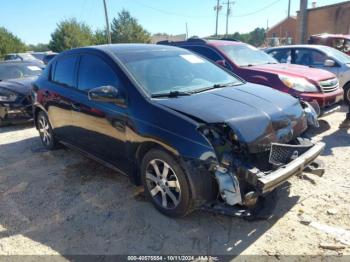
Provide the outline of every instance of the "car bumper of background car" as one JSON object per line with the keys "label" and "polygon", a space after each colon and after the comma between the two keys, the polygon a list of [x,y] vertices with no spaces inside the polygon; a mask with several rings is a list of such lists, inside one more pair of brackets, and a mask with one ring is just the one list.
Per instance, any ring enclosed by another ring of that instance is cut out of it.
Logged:
{"label": "car bumper of background car", "polygon": [[344,93],[342,89],[339,89],[335,91],[330,93],[302,93],[298,96],[303,100],[309,102],[317,101],[321,111],[321,115],[332,113],[338,110],[335,109],[340,109],[340,105],[342,100],[343,100],[343,93]]}

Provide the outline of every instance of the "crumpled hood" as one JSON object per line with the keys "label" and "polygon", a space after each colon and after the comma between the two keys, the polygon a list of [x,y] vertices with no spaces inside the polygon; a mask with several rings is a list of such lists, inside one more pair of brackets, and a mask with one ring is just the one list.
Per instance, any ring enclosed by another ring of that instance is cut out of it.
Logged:
{"label": "crumpled hood", "polygon": [[8,80],[2,81],[0,83],[0,88],[2,87],[20,94],[25,95],[25,96],[30,94],[32,81],[33,82],[37,79],[36,75],[35,77],[30,77],[15,79]]}
{"label": "crumpled hood", "polygon": [[184,96],[176,98],[155,99],[155,101],[167,107],[175,110],[195,119],[202,121],[208,124],[221,123],[225,123],[231,127],[238,137],[239,141],[247,145],[250,152],[257,152],[264,151],[270,147],[271,142],[275,142],[286,143],[303,132],[307,127],[305,114],[298,100],[289,95],[264,86],[249,83],[240,86],[217,89],[188,96]]}
{"label": "crumpled hood", "polygon": [[328,71],[320,69],[312,68],[306,66],[290,64],[285,64],[280,63],[276,64],[272,64],[258,65],[250,67],[248,68],[254,70],[273,73],[280,74],[284,74],[289,76],[300,77],[307,77],[307,78],[316,82],[323,80],[331,79],[336,77],[334,74]]}

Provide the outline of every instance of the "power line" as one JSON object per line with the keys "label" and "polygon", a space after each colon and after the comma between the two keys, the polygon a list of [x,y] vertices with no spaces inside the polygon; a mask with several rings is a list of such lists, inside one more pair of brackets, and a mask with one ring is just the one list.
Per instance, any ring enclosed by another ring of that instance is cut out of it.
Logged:
{"label": "power line", "polygon": [[256,14],[257,13],[261,12],[269,8],[277,3],[281,1],[282,0],[277,0],[264,7],[260,9],[253,12],[248,13],[234,16],[231,16],[236,18],[239,17],[244,17]]}

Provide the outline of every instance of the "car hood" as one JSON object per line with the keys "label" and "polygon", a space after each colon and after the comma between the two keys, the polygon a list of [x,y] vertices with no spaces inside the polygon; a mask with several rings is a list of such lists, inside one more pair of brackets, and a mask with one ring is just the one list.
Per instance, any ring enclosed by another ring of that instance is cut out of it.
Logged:
{"label": "car hood", "polygon": [[0,83],[0,88],[5,88],[9,90],[13,91],[17,93],[25,95],[29,95],[30,94],[31,86],[32,82],[36,80],[38,78],[36,77],[25,77],[27,78],[14,79],[2,81]]}
{"label": "car hood", "polygon": [[250,69],[252,69],[260,71],[273,73],[280,74],[284,74],[289,76],[300,77],[307,77],[307,78],[316,82],[336,77],[334,74],[325,70],[307,67],[307,66],[289,64],[285,64],[280,63],[276,64],[272,64],[258,65],[250,67]]}
{"label": "car hood", "polygon": [[250,152],[259,152],[267,150],[272,142],[286,143],[303,132],[307,127],[305,114],[298,100],[289,95],[264,86],[249,83],[239,86],[216,89],[188,96],[184,96],[175,98],[155,99],[154,101],[188,116],[199,122],[203,122],[206,124],[227,124],[236,134],[240,142],[245,144]]}

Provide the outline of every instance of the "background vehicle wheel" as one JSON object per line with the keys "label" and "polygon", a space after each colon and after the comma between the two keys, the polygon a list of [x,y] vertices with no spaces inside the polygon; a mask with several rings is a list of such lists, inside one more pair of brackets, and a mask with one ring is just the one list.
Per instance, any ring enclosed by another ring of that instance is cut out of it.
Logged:
{"label": "background vehicle wheel", "polygon": [[50,124],[47,116],[43,111],[39,112],[37,119],[37,124],[40,136],[42,143],[47,149],[52,150],[56,148],[57,146],[57,141],[56,141]]}
{"label": "background vehicle wheel", "polygon": [[191,212],[191,197],[189,185],[185,174],[177,161],[169,154],[163,150],[153,149],[144,156],[141,166],[141,172],[142,180],[147,197],[151,200],[155,207],[162,213],[168,216],[173,217],[185,216]]}
{"label": "background vehicle wheel", "polygon": [[344,102],[348,104],[350,104],[350,83],[349,83],[345,85],[343,89],[344,89]]}

